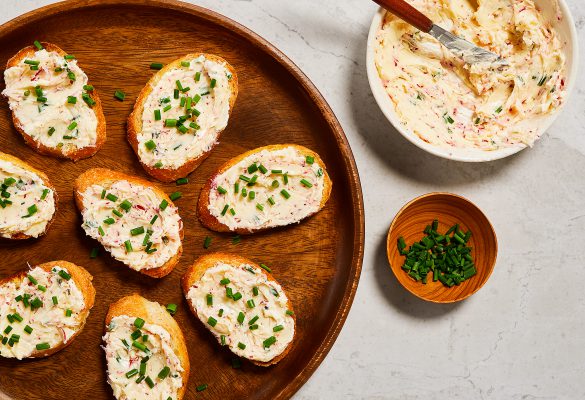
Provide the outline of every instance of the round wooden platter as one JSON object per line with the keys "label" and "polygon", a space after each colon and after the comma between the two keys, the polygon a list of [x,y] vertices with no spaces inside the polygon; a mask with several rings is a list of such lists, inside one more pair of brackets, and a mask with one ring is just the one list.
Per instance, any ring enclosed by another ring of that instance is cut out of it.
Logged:
{"label": "round wooden platter", "polygon": [[[112,301],[135,292],[162,304],[177,303],[179,308],[176,318],[187,338],[191,372],[186,398],[267,399],[291,397],[312,374],[328,352],[341,329],[353,300],[360,274],[364,240],[364,214],[360,183],[353,156],[340,125],[318,91],[296,66],[274,47],[247,29],[223,16],[202,8],[177,2],[101,0],[58,3],[21,16],[0,27],[0,65],[4,66],[11,56],[37,39],[54,43],[75,56],[100,94],[107,122],[107,142],[95,157],[75,163],[39,155],[26,145],[13,126],[6,99],[0,99],[0,144],[2,151],[18,156],[47,173],[59,193],[58,217],[46,236],[37,240],[0,243],[0,277],[7,276],[29,265],[62,259],[84,266],[94,277],[96,302],[83,332],[68,348],[46,359],[18,361],[0,358],[0,399],[30,399],[113,398],[106,380],[106,365],[101,343],[106,311]],[[85,236],[72,196],[72,184],[79,174],[91,167],[106,167],[147,178],[126,140],[125,123],[138,93],[154,72],[148,68],[151,62],[168,62],[184,54],[201,51],[217,54],[227,59],[238,71],[240,91],[229,125],[209,158],[190,177],[189,185],[159,184],[169,193],[180,190],[184,196],[177,201],[185,227],[184,254],[172,274],[160,280],[151,279],[128,269],[101,250],[98,259],[89,259],[90,250],[99,245]],[[195,210],[200,188],[213,171],[229,159],[249,149],[275,143],[297,143],[316,150],[324,159],[333,182],[332,196],[324,209],[313,217],[297,225],[243,238],[239,244],[232,244],[232,235],[222,235],[207,230],[200,225]],[[261,368],[244,361],[239,369],[232,368],[230,352],[221,348],[200,321],[192,316],[181,293],[179,281],[186,268],[200,255],[213,250],[232,252],[269,265],[293,302],[297,317],[296,339],[288,356],[275,367]],[[117,88],[127,93],[126,101],[120,103],[112,96]],[[203,248],[204,236],[211,236],[213,241],[209,251]],[[205,392],[196,392],[196,385],[209,384]]]}

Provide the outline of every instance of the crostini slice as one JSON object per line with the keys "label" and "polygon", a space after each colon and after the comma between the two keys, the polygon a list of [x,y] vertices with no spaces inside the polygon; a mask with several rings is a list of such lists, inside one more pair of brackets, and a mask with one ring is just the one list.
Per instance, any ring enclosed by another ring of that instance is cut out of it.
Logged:
{"label": "crostini slice", "polygon": [[135,294],[123,298],[110,305],[106,318],[106,330],[103,338],[107,364],[107,378],[116,399],[168,399],[179,400],[183,398],[188,382],[190,367],[186,343],[178,324],[161,305]]}
{"label": "crostini slice", "polygon": [[198,167],[217,143],[221,133],[226,127],[238,93],[238,80],[234,68],[225,60],[215,55],[202,53],[186,55],[168,64],[154,75],[140,92],[128,121],[128,139],[138,158],[147,173],[163,182],[170,182],[186,176]]}
{"label": "crostini slice", "polygon": [[83,328],[90,311],[94,304],[95,294],[91,275],[83,268],[66,261],[52,261],[24,270],[0,280],[0,356],[17,359],[46,357],[56,353],[70,344]]}
{"label": "crostini slice", "polygon": [[88,77],[79,66],[74,56],[67,53],[54,44],[37,42],[37,46],[29,46],[21,50],[8,61],[4,75],[6,87],[2,93],[7,98],[12,114],[14,126],[24,138],[27,144],[40,153],[76,161],[85,158],[93,156],[100,148],[106,140],[106,123],[97,91],[88,82]]}
{"label": "crostini slice", "polygon": [[199,258],[187,271],[182,279],[183,291],[193,313],[216,338],[222,346],[227,346],[234,354],[248,359],[256,365],[267,366],[278,363],[288,354],[295,335],[295,316],[292,305],[283,289],[265,269],[245,258],[225,253],[213,253]]}
{"label": "crostini slice", "polygon": [[36,238],[45,234],[55,217],[57,208],[57,193],[46,175],[23,161],[13,156],[0,152],[0,237],[10,239],[21,239]]}
{"label": "crostini slice", "polygon": [[76,179],[74,190],[75,200],[83,218],[82,226],[87,235],[99,241],[112,256],[132,269],[155,278],[160,278],[170,273],[180,258],[182,251],[183,225],[178,209],[163,191],[145,180],[107,169],[95,168],[85,172]]}
{"label": "crostini slice", "polygon": [[198,205],[199,218],[203,225],[215,231],[246,234],[296,223],[322,209],[330,196],[332,184],[323,162],[317,153],[302,146],[291,144],[282,144],[261,147],[242,154],[225,163],[205,184],[200,194]]}

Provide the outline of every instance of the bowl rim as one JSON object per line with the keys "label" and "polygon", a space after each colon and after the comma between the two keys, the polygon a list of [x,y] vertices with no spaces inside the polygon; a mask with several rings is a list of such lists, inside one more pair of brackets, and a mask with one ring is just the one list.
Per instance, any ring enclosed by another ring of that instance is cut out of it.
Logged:
{"label": "bowl rim", "polygon": [[[495,268],[497,262],[499,246],[496,232],[490,220],[478,206],[470,200],[463,196],[449,192],[430,192],[418,196],[409,201],[401,207],[394,217],[389,227],[386,239],[386,254],[389,267],[400,286],[418,298],[428,302],[439,304],[448,304],[463,301],[479,291],[487,282],[490,278]],[[429,299],[422,296],[418,293],[403,285],[392,266],[392,261],[390,255],[390,236],[394,229],[398,219],[406,209],[416,202],[428,197],[433,197],[435,196],[448,196],[457,198],[466,202],[476,209],[486,220],[489,228],[494,239],[495,249],[495,253],[493,261],[489,267],[489,270],[483,282],[474,290],[459,298],[451,300],[445,300]]]}
{"label": "bowl rim", "polygon": [[[375,60],[376,36],[386,11],[383,7],[379,7],[373,17],[367,38],[366,53],[366,70],[370,87],[377,104],[382,112],[395,129],[410,142],[421,149],[436,156],[455,161],[470,162],[488,162],[504,158],[515,154],[528,147],[524,144],[490,151],[466,148],[450,148],[437,146],[426,142],[403,125],[396,114],[394,106],[385,90],[377,70]],[[556,112],[542,119],[539,138],[547,131],[561,114],[569,99],[574,89],[579,65],[579,53],[578,36],[573,17],[565,0],[558,0],[559,8],[565,22],[569,27],[569,35],[566,39],[572,46],[572,51],[570,56],[571,64],[571,70],[566,79],[567,86],[565,100]]]}

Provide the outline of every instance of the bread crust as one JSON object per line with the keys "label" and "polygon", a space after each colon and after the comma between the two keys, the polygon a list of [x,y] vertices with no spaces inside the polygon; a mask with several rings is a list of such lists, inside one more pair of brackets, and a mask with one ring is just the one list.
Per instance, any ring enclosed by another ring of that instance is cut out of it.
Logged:
{"label": "bread crust", "polygon": [[[269,281],[278,283],[272,275],[255,263],[250,260],[240,256],[228,253],[218,252],[213,252],[198,258],[186,271],[181,280],[181,287],[190,309],[194,316],[198,317],[196,311],[191,302],[187,298],[188,293],[192,285],[201,278],[206,271],[217,263],[221,262],[232,265],[248,264],[253,266],[260,270],[266,277]],[[276,364],[282,360],[289,352],[294,342],[294,337],[283,352],[268,362],[262,362],[254,360],[248,360],[256,365],[266,367]],[[292,317],[295,323],[295,336],[297,327],[296,320],[296,314],[294,313],[293,305],[287,295],[287,309],[293,312]]]}
{"label": "bread crust", "polygon": [[[94,304],[95,298],[95,290],[92,283],[93,276],[84,268],[70,262],[61,260],[62,261],[52,261],[34,266],[39,267],[45,271],[50,272],[53,267],[61,267],[66,269],[83,295],[85,306],[80,315],[82,322],[80,327],[69,339],[67,343],[61,343],[61,345],[43,351],[35,350],[28,358],[40,358],[47,357],[63,349],[72,343],[75,338],[80,334],[84,327],[90,311]],[[28,268],[0,280],[0,286],[11,282],[20,282],[30,273]]]}
{"label": "bread crust", "polygon": [[159,325],[169,332],[171,339],[171,345],[173,350],[178,357],[184,370],[182,374],[183,384],[178,394],[178,399],[182,399],[185,393],[187,387],[190,371],[190,365],[186,342],[182,332],[178,324],[160,303],[150,301],[135,293],[129,296],[124,297],[113,303],[109,307],[105,322],[105,331],[113,318],[117,316],[127,315],[133,317],[139,317],[149,324]]}
{"label": "bread crust", "polygon": [[[55,211],[52,217],[47,224],[43,233],[38,237],[45,235],[49,228],[55,220],[58,210],[58,196],[57,192],[55,188],[49,180],[48,176],[46,174],[20,159],[14,156],[1,152],[0,153],[0,159],[7,161],[20,167],[36,174],[42,179],[44,185],[53,191],[54,200],[55,206]],[[19,232],[14,234],[9,238],[4,238],[2,239],[17,240],[22,240],[32,238],[32,236],[24,234],[23,232]]]}
{"label": "bread crust", "polygon": [[[332,188],[332,182],[326,170],[325,164],[317,153],[303,146],[292,144],[275,144],[261,147],[248,151],[233,158],[221,166],[205,183],[200,193],[197,208],[199,219],[202,224],[213,231],[222,232],[233,232],[239,234],[251,234],[275,228],[273,227],[268,227],[253,229],[249,229],[241,228],[231,229],[226,225],[222,223],[214,216],[210,212],[208,208],[209,202],[209,197],[212,183],[218,175],[223,173],[247,157],[263,150],[273,151],[293,147],[304,154],[310,155],[314,158],[315,162],[322,166],[323,172],[323,194],[319,208],[315,213],[319,211],[324,207],[330,196]],[[303,219],[310,218],[310,214]]]}
{"label": "bread crust", "polygon": [[[175,206],[173,202],[164,191],[149,181],[105,168],[94,168],[86,171],[77,178],[74,184],[74,196],[77,207],[82,214],[85,209],[83,202],[82,193],[89,187],[94,184],[104,183],[108,183],[120,180],[125,180],[133,183],[151,188],[161,199],[165,199],[169,204]],[[138,271],[143,274],[155,278],[161,278],[171,273],[178,262],[182,254],[182,242],[184,235],[183,228],[181,225],[180,234],[181,243],[176,254],[160,267],[149,269],[145,269]]]}
{"label": "bread crust", "polygon": [[[165,73],[171,69],[179,67],[182,60],[188,59],[190,60],[202,56],[209,60],[219,63],[225,63],[225,67],[231,72],[232,78],[229,82],[229,86],[231,95],[229,101],[229,115],[231,115],[238,93],[238,79],[234,68],[224,59],[216,55],[205,53],[192,53],[181,57],[173,61],[154,74],[140,92],[137,98],[132,112],[128,118],[127,125],[127,138],[137,157],[140,163],[146,172],[153,177],[163,182],[171,182],[184,177],[195,170],[209,155],[215,146],[198,157],[190,160],[177,169],[163,168],[154,168],[143,163],[139,156],[138,147],[138,135],[142,130],[142,117],[144,109],[144,104],[147,98]],[[217,138],[218,141],[223,131],[219,131]]]}
{"label": "bread crust", "polygon": [[[25,132],[20,121],[12,111],[12,117],[13,123],[18,132],[22,135],[26,143],[37,152],[41,154],[77,161],[81,159],[88,158],[96,154],[106,141],[106,123],[100,98],[95,88],[92,92],[87,93],[96,103],[92,108],[96,115],[97,119],[97,132],[96,143],[92,146],[81,148],[74,152],[66,155],[58,148],[49,147],[37,141]],[[31,46],[27,46],[19,51],[18,53],[8,60],[6,69],[16,66],[23,60],[34,55],[37,47]],[[41,42],[42,46],[48,51],[57,53],[63,56],[68,54],[56,45],[48,42]]]}

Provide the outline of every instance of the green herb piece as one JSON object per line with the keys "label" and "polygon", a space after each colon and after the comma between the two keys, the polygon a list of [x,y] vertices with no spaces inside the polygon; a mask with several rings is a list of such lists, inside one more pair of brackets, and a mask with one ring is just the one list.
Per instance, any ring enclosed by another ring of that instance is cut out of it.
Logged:
{"label": "green herb piece", "polygon": [[162,63],[154,62],[150,64],[150,69],[157,70],[161,70],[163,68],[163,64]]}
{"label": "green herb piece", "polygon": [[171,303],[166,306],[166,311],[170,313],[171,315],[175,315],[175,314],[177,310],[177,304]]}
{"label": "green herb piece", "polygon": [[208,249],[210,246],[212,242],[212,238],[208,236],[206,236],[204,240],[203,248]]}
{"label": "green herb piece", "polygon": [[310,188],[314,185],[305,179],[301,179],[301,181],[300,181],[302,185],[308,188]]}
{"label": "green herb piece", "polygon": [[152,140],[148,140],[150,141],[145,142],[145,147],[149,150],[151,151],[156,148],[156,145],[154,141]]}
{"label": "green herb piece", "polygon": [[174,192],[168,197],[173,201],[175,201],[181,198],[182,197],[182,193],[180,192]]}
{"label": "green herb piece", "polygon": [[189,182],[188,178],[184,177],[186,178],[181,178],[176,181],[176,185],[178,186],[179,185],[184,185],[189,183]]}
{"label": "green herb piece", "polygon": [[119,90],[116,90],[114,94],[114,96],[117,100],[122,101],[124,101],[126,95],[123,91]]}

